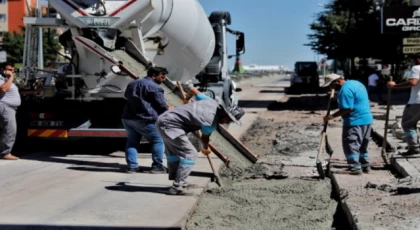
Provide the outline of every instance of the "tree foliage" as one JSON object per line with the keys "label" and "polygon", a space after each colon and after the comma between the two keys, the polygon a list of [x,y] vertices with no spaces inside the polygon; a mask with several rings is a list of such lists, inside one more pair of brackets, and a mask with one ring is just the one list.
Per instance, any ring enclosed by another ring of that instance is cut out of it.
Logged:
{"label": "tree foliage", "polygon": [[[3,50],[7,52],[7,56],[8,62],[19,63],[23,62],[24,38],[25,30],[26,29],[22,28],[22,33],[11,32],[13,33],[8,32],[4,33],[3,38]],[[58,41],[56,34],[56,30],[52,29],[49,34],[47,29],[43,29],[43,45],[44,63],[47,63],[51,61],[55,61],[57,58],[57,53],[56,51],[60,49],[61,45]]]}
{"label": "tree foliage", "polygon": [[3,34],[3,50],[6,51],[7,55],[7,60],[8,62],[17,63],[22,63],[23,52],[24,44],[24,37],[20,34],[15,32],[11,33],[7,32]]}
{"label": "tree foliage", "polygon": [[[377,0],[365,0],[361,1],[349,0],[332,0],[329,4],[325,5],[325,10],[317,15],[315,21],[309,26],[313,33],[308,35],[310,43],[305,45],[310,46],[315,52],[326,55],[330,59],[336,59],[340,60],[348,58],[352,60],[356,57],[362,58],[377,58],[389,63],[394,62],[402,58],[401,51],[401,40],[404,35],[400,34],[381,34],[381,19],[380,8]],[[409,0],[385,0],[385,6],[400,5],[409,5]]]}

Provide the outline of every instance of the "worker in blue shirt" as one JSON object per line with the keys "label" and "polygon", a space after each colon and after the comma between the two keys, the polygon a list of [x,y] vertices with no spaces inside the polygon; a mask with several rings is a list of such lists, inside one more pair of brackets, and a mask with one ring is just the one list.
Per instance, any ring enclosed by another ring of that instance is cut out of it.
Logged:
{"label": "worker in blue shirt", "polygon": [[163,164],[163,158],[165,149],[163,141],[156,128],[155,123],[159,115],[165,112],[170,108],[165,101],[164,94],[164,90],[159,86],[165,81],[168,71],[164,68],[156,67],[152,67],[148,72],[146,77],[141,79],[135,80],[129,83],[125,92],[125,97],[127,101],[122,117],[122,122],[127,134],[127,141],[125,153],[128,173],[142,172],[143,170],[138,166],[137,157],[138,153],[137,148],[143,136],[148,140],[152,147],[152,167],[150,172],[155,174],[166,173],[166,169]]}
{"label": "worker in blue shirt", "polygon": [[[192,132],[201,131],[202,154],[207,155],[211,153],[209,146],[210,135],[214,132],[219,124],[228,124],[232,122],[240,124],[239,119],[245,114],[242,108],[234,106],[228,108],[220,104],[215,100],[210,98],[193,88],[187,94],[186,100],[184,100],[184,105],[179,106],[160,115],[156,123],[157,128],[164,141],[167,156],[169,180],[174,180],[172,187],[169,190],[169,194],[176,195],[185,195],[189,194],[187,187],[187,179],[191,172],[198,154],[196,149],[187,137],[188,133]],[[195,101],[188,103],[189,99],[195,95]]]}
{"label": "worker in blue shirt", "polygon": [[338,173],[346,173],[354,175],[361,175],[362,172],[369,173],[370,167],[368,149],[369,140],[370,140],[373,118],[370,107],[368,94],[365,86],[361,82],[354,80],[345,80],[344,77],[336,74],[330,74],[325,77],[325,82],[323,87],[328,87],[335,88],[338,92],[338,98],[339,110],[331,115],[323,117],[324,122],[341,116],[343,120],[342,145],[347,161],[350,166],[348,170]]}

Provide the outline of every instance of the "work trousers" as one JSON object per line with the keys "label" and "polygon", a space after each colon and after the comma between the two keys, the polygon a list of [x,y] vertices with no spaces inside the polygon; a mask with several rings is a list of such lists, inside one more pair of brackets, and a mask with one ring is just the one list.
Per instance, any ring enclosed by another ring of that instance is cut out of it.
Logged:
{"label": "work trousers", "polygon": [[0,137],[1,141],[0,146],[0,155],[5,155],[11,153],[13,147],[15,143],[17,131],[16,116],[16,109],[9,107],[10,106],[0,104]]}
{"label": "work trousers", "polygon": [[187,179],[191,172],[193,167],[195,164],[198,153],[196,149],[192,144],[189,139],[186,133],[178,137],[173,139],[167,136],[164,130],[158,126],[158,130],[163,138],[165,145],[165,152],[167,156],[169,180],[174,180],[173,186],[181,186],[187,183]]}
{"label": "work trousers", "polygon": [[371,125],[363,125],[361,126],[343,126],[342,137],[342,142],[343,148],[347,161],[351,168],[351,169],[355,170],[367,167],[370,165],[369,161],[368,146],[371,134]]}
{"label": "work trousers", "polygon": [[143,136],[148,140],[152,147],[152,168],[158,168],[163,166],[163,158],[165,149],[162,137],[159,134],[156,128],[155,124],[148,121],[134,120],[122,119],[122,122],[127,134],[127,141],[125,154],[126,156],[126,161],[129,168],[137,168],[138,166],[137,158],[138,154],[137,148]]}
{"label": "work trousers", "polygon": [[383,101],[381,89],[379,86],[368,86],[369,100],[372,101],[373,101],[372,99],[372,95],[375,94],[377,95],[378,102],[382,102]]}
{"label": "work trousers", "polygon": [[401,124],[404,131],[406,140],[409,147],[414,148],[418,148],[419,146],[418,136],[417,131],[417,123],[419,122],[420,118],[420,104],[407,104],[404,109],[403,114],[402,120],[402,124]]}

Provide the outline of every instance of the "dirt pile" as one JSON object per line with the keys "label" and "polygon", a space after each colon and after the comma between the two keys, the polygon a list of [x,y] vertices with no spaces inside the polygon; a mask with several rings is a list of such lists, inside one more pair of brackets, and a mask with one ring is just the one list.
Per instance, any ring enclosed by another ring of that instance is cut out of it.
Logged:
{"label": "dirt pile", "polygon": [[368,182],[365,187],[367,189],[374,189],[382,191],[391,193],[394,195],[405,195],[409,194],[418,193],[420,192],[420,179],[416,178],[406,177],[407,178],[397,179],[393,179],[386,183],[380,183]]}
{"label": "dirt pile", "polygon": [[260,118],[258,118],[255,123],[251,126],[249,134],[241,138],[241,141],[251,148],[256,149],[266,156],[268,155],[285,156],[281,159],[288,159],[286,158],[300,155],[303,152],[316,150],[318,148],[320,132],[322,128],[322,123],[311,123],[307,124],[303,121],[287,121],[279,123],[274,123],[275,119],[273,118],[265,120]]}
{"label": "dirt pile", "polygon": [[[327,229],[332,226],[334,213],[338,203],[330,197],[331,191],[331,185],[329,180],[305,179],[290,176],[287,172],[291,167],[284,165],[283,161],[298,158],[306,158],[315,164],[314,160],[309,157],[308,153],[316,155],[322,124],[318,125],[319,116],[304,114],[297,112],[284,111],[275,113],[268,112],[255,121],[247,133],[241,140],[253,151],[261,155],[259,162],[249,167],[230,169],[223,169],[221,175],[235,178],[233,187],[223,188],[214,188],[207,191],[187,226],[188,230],[221,229],[303,229]],[[302,175],[307,168],[297,168],[298,175]]]}

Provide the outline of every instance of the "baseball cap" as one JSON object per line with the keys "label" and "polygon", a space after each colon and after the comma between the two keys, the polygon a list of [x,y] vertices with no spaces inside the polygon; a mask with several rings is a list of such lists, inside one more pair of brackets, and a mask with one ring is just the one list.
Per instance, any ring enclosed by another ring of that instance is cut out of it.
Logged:
{"label": "baseball cap", "polygon": [[334,81],[341,78],[345,78],[343,76],[336,74],[329,74],[325,76],[324,83],[321,87],[327,87]]}

